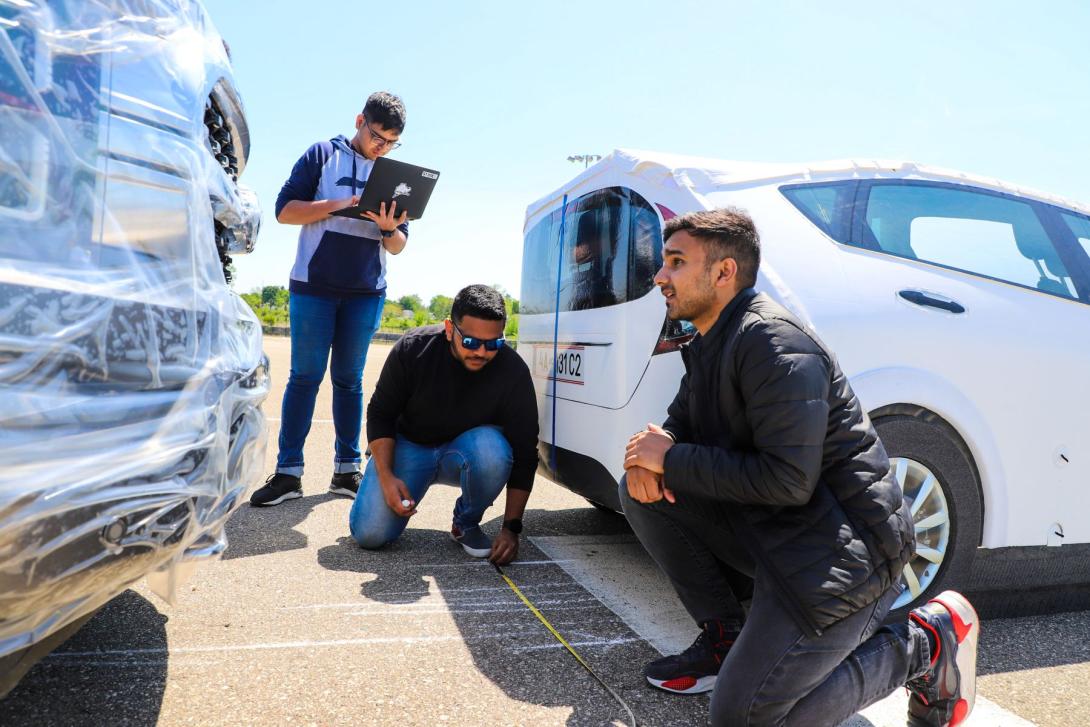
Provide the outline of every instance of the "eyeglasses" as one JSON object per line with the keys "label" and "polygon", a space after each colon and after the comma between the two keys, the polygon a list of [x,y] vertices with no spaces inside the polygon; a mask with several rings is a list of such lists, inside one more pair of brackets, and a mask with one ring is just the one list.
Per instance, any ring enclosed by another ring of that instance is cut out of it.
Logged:
{"label": "eyeglasses", "polygon": [[396,149],[402,145],[400,142],[388,139],[375,132],[371,127],[369,122],[365,116],[364,125],[369,133],[371,139],[377,144],[379,149],[385,148],[387,145],[391,150]]}
{"label": "eyeglasses", "polygon": [[452,326],[461,338],[461,345],[468,350],[476,350],[482,346],[488,351],[496,351],[502,348],[505,344],[505,339],[503,336],[492,339],[483,339],[465,335],[451,319]]}

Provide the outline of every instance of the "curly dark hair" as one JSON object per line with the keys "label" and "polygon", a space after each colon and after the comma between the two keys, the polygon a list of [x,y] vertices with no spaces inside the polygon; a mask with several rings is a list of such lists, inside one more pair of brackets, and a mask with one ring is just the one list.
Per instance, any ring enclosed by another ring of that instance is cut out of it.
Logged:
{"label": "curly dark hair", "polygon": [[460,324],[466,315],[478,318],[494,321],[506,321],[506,310],[503,296],[495,289],[486,285],[474,284],[464,288],[457,293],[452,304],[451,317],[455,324]]}
{"label": "curly dark hair", "polygon": [[402,99],[396,95],[385,91],[379,91],[371,94],[367,100],[362,112],[367,120],[378,124],[384,129],[402,133],[405,127],[406,111]]}
{"label": "curly dark hair", "polygon": [[705,250],[707,267],[728,257],[736,261],[738,268],[738,282],[743,287],[755,286],[761,258],[759,235],[752,219],[747,212],[739,208],[730,207],[719,209],[694,211],[672,218],[666,222],[663,232],[664,243],[675,232],[684,231],[701,241]]}

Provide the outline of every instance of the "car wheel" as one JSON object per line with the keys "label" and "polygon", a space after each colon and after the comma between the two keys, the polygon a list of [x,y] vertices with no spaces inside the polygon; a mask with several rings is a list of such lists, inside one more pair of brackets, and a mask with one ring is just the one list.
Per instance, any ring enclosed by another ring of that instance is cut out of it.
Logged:
{"label": "car wheel", "polygon": [[916,551],[902,574],[903,591],[891,608],[890,620],[903,619],[909,610],[919,606],[946,588],[956,588],[967,579],[981,535],[983,507],[979,476],[968,448],[954,429],[932,412],[923,409],[906,407],[884,413],[877,411],[872,419],[890,459],[891,468],[910,506],[916,537]]}

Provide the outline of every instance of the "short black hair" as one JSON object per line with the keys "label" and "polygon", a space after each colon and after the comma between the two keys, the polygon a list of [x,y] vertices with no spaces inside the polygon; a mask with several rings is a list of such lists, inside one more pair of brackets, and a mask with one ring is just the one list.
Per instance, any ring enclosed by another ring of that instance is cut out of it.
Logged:
{"label": "short black hair", "polygon": [[504,298],[497,290],[486,285],[474,284],[464,288],[457,293],[453,301],[451,311],[451,317],[455,324],[460,324],[465,316],[469,316],[494,321],[506,321],[506,311]]}
{"label": "short black hair", "polygon": [[750,215],[740,208],[731,207],[719,209],[694,211],[667,220],[663,233],[664,244],[675,232],[684,231],[701,241],[705,250],[707,267],[726,258],[734,258],[738,267],[738,279],[742,287],[753,287],[756,283],[761,258],[759,234]]}
{"label": "short black hair", "polygon": [[405,106],[401,98],[389,92],[382,91],[371,94],[367,100],[362,112],[368,121],[376,123],[382,128],[400,133],[404,131],[406,116]]}

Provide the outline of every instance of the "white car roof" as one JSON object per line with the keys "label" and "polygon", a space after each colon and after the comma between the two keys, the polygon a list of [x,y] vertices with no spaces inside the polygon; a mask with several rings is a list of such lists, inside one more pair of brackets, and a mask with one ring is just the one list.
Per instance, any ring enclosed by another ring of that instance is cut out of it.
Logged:
{"label": "white car roof", "polygon": [[566,193],[600,176],[641,178],[647,184],[685,187],[700,195],[763,183],[785,183],[850,179],[925,179],[971,185],[1017,195],[1068,208],[1090,215],[1090,205],[994,179],[909,161],[852,159],[797,163],[767,163],[727,160],[632,149],[617,149],[555,191],[528,205],[527,218],[541,211],[542,206],[554,204]]}

